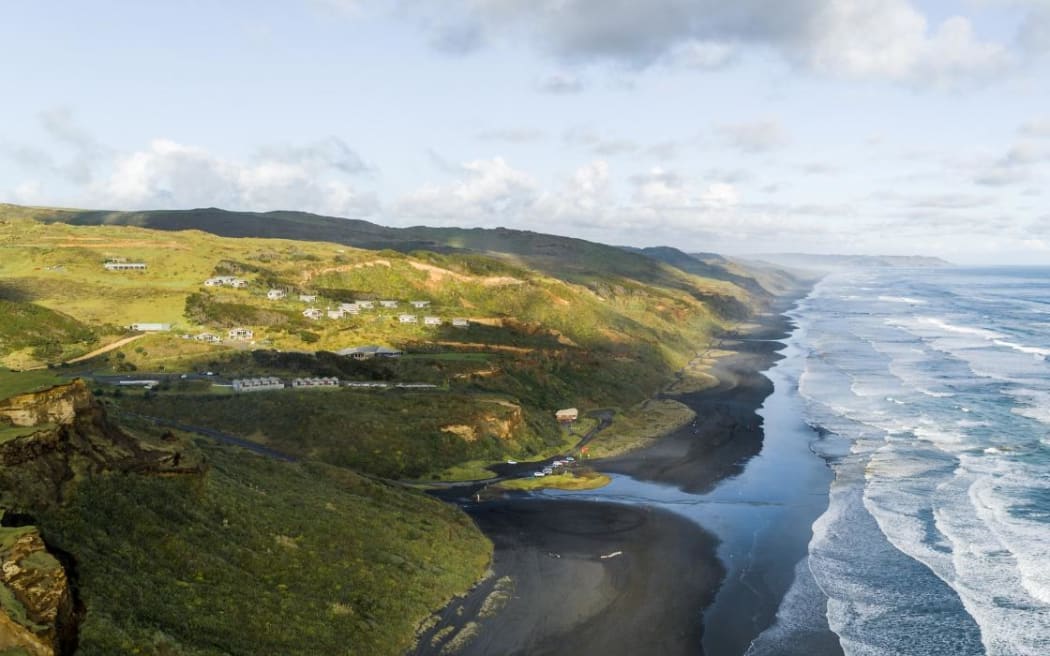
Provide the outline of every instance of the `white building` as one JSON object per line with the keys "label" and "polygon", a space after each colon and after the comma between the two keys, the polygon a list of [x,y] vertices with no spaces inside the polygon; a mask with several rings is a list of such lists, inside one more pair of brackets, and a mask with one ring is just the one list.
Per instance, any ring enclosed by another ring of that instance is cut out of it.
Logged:
{"label": "white building", "polygon": [[247,281],[233,276],[217,276],[205,280],[203,284],[209,287],[223,286],[242,287],[247,287]]}
{"label": "white building", "polygon": [[261,378],[237,379],[232,381],[232,387],[235,392],[242,392],[263,391],[284,389],[285,385],[279,378],[273,377],[263,377]]}
{"label": "white building", "polygon": [[416,300],[409,302],[414,308],[421,309],[428,307],[430,305],[430,301],[420,300]]}
{"label": "white building", "polygon": [[400,323],[405,324],[413,323],[417,323],[418,319],[416,315],[407,314],[403,314],[398,317]]}
{"label": "white building", "polygon": [[297,378],[292,381],[292,388],[298,388],[334,387],[339,387],[339,379],[334,377],[312,377],[310,378]]}
{"label": "white building", "polygon": [[134,331],[147,332],[166,332],[171,330],[171,323],[153,323],[145,322],[143,323],[134,323],[130,325],[130,329]]}
{"label": "white building", "polygon": [[423,321],[425,326],[441,326],[442,322],[441,318],[436,316],[425,316]]}
{"label": "white building", "polygon": [[143,271],[147,269],[147,265],[143,263],[116,262],[113,261],[104,263],[104,268],[108,271]]}
{"label": "white building", "polygon": [[366,300],[357,300],[356,303],[359,308],[364,309],[374,309],[374,301]]}
{"label": "white building", "polygon": [[285,291],[278,289],[270,289],[267,293],[267,298],[270,300],[279,300],[284,299],[287,295]]}
{"label": "white building", "polygon": [[465,318],[452,318],[452,326],[459,328],[468,328],[470,325],[470,321]]}
{"label": "white building", "polygon": [[360,313],[360,306],[356,303],[341,303],[338,308],[345,313],[343,314],[356,315]]}
{"label": "white building", "polygon": [[317,294],[300,294],[298,298],[301,302],[311,303],[317,300]]}
{"label": "white building", "polygon": [[302,315],[307,318],[313,320],[318,320],[322,318],[324,314],[320,309],[314,308],[308,308],[302,312]]}
{"label": "white building", "polygon": [[334,310],[330,309],[326,311],[329,319],[341,319],[345,317],[346,313],[343,309],[336,309]]}
{"label": "white building", "polygon": [[235,288],[246,288],[248,285],[248,281],[240,278],[235,278],[229,285]]}
{"label": "white building", "polygon": [[253,330],[247,328],[239,327],[228,331],[228,337],[230,340],[241,341],[249,341],[253,339],[254,335]]}
{"label": "white building", "polygon": [[217,335],[210,333],[206,332],[197,335],[193,337],[194,340],[204,342],[217,344],[222,342],[222,339]]}
{"label": "white building", "polygon": [[397,308],[399,304],[397,300],[380,300],[379,303],[381,307],[391,309]]}

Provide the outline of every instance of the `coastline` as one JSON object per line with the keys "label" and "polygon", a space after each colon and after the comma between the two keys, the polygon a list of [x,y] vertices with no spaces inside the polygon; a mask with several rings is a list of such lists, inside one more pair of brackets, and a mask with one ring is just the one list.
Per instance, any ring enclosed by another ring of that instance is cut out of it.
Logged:
{"label": "coastline", "polygon": [[[809,541],[810,523],[792,528],[792,547],[766,566],[765,575],[777,580],[750,596],[716,600],[723,589],[727,581],[725,545],[705,521],[698,522],[648,502],[644,494],[618,503],[613,491],[610,502],[600,495],[506,495],[502,499],[461,504],[495,544],[494,576],[442,611],[436,624],[423,634],[412,655],[436,654],[470,624],[471,641],[454,653],[467,654],[659,653],[664,654],[743,653],[749,641],[773,622],[781,598],[793,579],[795,566]],[[659,395],[682,402],[698,413],[695,421],[639,449],[622,455],[589,461],[589,465],[628,484],[672,486],[685,495],[704,495],[745,470],[748,462],[763,450],[765,420],[758,412],[775,387],[765,374],[779,359],[794,325],[785,314],[803,294],[781,297],[776,306],[741,333],[724,338],[719,348],[733,353],[717,360],[710,372],[719,378],[719,385],[696,393]],[[514,592],[502,611],[479,618],[479,612],[498,580],[508,576],[516,582]],[[705,637],[705,616],[713,609],[721,615],[740,614],[743,618],[714,638]],[[599,555],[623,551],[630,555],[601,561]],[[628,517],[644,517],[645,521],[625,526]],[[441,631],[447,640],[429,642]]]}

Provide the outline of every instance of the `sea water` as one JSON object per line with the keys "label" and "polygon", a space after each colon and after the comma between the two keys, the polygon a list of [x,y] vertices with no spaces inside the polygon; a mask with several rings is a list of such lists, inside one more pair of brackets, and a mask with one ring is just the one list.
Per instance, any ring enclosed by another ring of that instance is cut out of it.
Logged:
{"label": "sea water", "polygon": [[[808,423],[848,446],[844,453],[826,453],[835,474],[827,511],[815,524],[806,567],[826,599],[826,618],[847,654],[943,654],[1050,655],[1050,269],[1001,268],[995,269],[870,270],[834,274],[824,279],[793,313],[799,328],[793,339],[806,353],[798,385]],[[781,614],[791,614],[787,596]]]}

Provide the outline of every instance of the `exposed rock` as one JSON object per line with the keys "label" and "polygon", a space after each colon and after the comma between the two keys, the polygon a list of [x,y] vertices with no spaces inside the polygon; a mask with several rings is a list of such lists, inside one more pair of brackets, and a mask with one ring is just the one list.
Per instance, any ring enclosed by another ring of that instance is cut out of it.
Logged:
{"label": "exposed rock", "polygon": [[66,652],[75,637],[75,625],[72,594],[66,573],[59,561],[48,551],[35,527],[16,528],[0,528],[0,611],[0,651],[11,650],[15,653],[20,649],[31,656],[50,656]]}
{"label": "exposed rock", "polygon": [[67,496],[72,485],[85,476],[108,471],[132,471],[156,473],[195,473],[201,471],[200,464],[173,449],[151,448],[110,421],[103,406],[95,399],[83,381],[75,381],[39,392],[19,395],[0,401],[0,428],[14,426],[25,428],[25,434],[0,442],[0,508],[17,511],[31,511],[61,503]]}

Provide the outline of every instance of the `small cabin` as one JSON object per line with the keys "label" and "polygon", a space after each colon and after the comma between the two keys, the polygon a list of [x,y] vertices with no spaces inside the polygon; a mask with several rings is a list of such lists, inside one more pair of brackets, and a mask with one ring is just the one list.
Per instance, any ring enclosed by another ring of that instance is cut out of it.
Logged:
{"label": "small cabin", "polygon": [[108,271],[145,271],[147,267],[146,263],[136,262],[111,261],[104,263],[104,268]]}
{"label": "small cabin", "polygon": [[254,335],[253,330],[246,328],[235,328],[228,331],[228,338],[237,341],[249,341],[253,339]]}
{"label": "small cabin", "polygon": [[464,318],[453,318],[451,323],[453,327],[460,328],[469,328],[470,324],[469,320]]}
{"label": "small cabin", "polygon": [[285,299],[287,295],[285,291],[278,289],[270,289],[267,293],[267,298],[273,301]]}
{"label": "small cabin", "polygon": [[424,325],[429,326],[441,326],[442,322],[441,318],[436,316],[425,316],[423,321]]}
{"label": "small cabin", "polygon": [[413,324],[418,322],[418,319],[416,315],[406,314],[401,314],[398,319],[400,323],[405,324]]}
{"label": "small cabin", "polygon": [[171,330],[171,323],[152,323],[146,322],[144,323],[134,323],[130,325],[130,329],[134,331],[145,332],[166,332]]}
{"label": "small cabin", "polygon": [[314,308],[308,308],[302,312],[302,315],[307,318],[313,320],[318,320],[322,318],[324,314],[320,309]]}
{"label": "small cabin", "polygon": [[430,301],[420,300],[416,300],[409,302],[413,307],[417,309],[422,309],[427,307],[430,305]]}
{"label": "small cabin", "polygon": [[578,408],[568,408],[566,409],[557,410],[555,413],[556,420],[560,423],[570,423],[578,419]]}
{"label": "small cabin", "polygon": [[380,300],[379,303],[381,307],[389,309],[393,309],[398,307],[399,303],[395,300]]}
{"label": "small cabin", "polygon": [[316,301],[318,297],[316,294],[300,294],[298,297],[301,302],[311,303]]}

